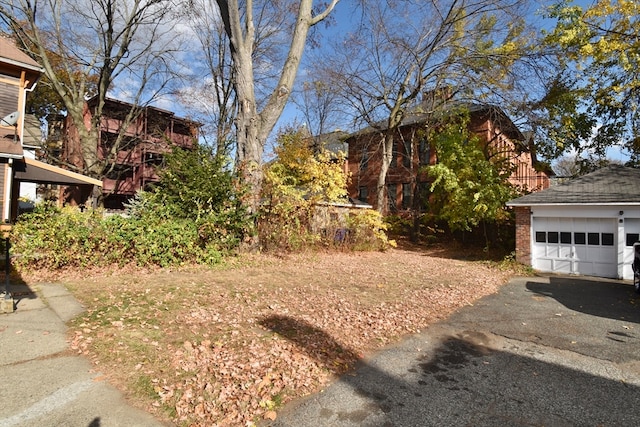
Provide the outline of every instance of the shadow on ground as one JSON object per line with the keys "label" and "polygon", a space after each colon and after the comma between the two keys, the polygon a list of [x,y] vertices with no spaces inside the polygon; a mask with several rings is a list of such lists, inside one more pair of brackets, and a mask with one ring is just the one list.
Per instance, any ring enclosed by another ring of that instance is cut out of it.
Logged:
{"label": "shadow on ground", "polygon": [[546,425],[638,425],[640,421],[640,387],[618,380],[590,374],[588,369],[575,366],[568,367],[519,354],[493,349],[487,345],[489,338],[479,332],[457,334],[442,337],[428,349],[419,350],[415,347],[429,344],[415,337],[396,347],[386,350],[367,362],[359,361],[356,352],[344,347],[327,333],[302,320],[284,316],[274,316],[262,319],[261,324],[294,343],[305,353],[315,358],[331,371],[340,374],[335,368],[346,360],[358,365],[357,369],[339,377],[334,384],[321,392],[291,404],[280,412],[277,420],[265,422],[262,426],[289,427],[304,425],[325,426],[428,426],[459,425],[490,426],[506,425],[517,426]]}
{"label": "shadow on ground", "polygon": [[504,260],[509,253],[503,250],[497,249],[492,249],[488,250],[477,245],[464,244],[456,242],[449,242],[445,244],[439,243],[433,243],[429,244],[412,242],[406,238],[396,238],[397,248],[401,250],[422,254],[426,256],[437,258],[452,259],[464,261],[491,261],[498,262]]}
{"label": "shadow on ground", "polygon": [[15,312],[19,307],[22,300],[29,299],[33,299],[37,298],[34,290],[30,288],[17,271],[12,269],[12,270],[7,281],[7,267],[5,261],[1,259],[0,264],[1,269],[0,274],[0,298],[5,298],[6,293],[8,292],[10,297],[13,298],[13,309]]}
{"label": "shadow on ground", "polygon": [[568,277],[550,277],[548,283],[537,281],[529,281],[526,285],[527,289],[537,294],[552,298],[570,310],[604,318],[631,321],[640,324],[640,296],[635,291],[633,285],[618,281],[611,280]]}

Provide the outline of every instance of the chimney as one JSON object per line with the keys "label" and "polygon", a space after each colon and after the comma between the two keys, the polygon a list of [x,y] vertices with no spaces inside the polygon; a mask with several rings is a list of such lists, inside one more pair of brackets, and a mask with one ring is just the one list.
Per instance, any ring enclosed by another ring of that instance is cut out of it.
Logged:
{"label": "chimney", "polygon": [[446,85],[444,86],[435,88],[424,92],[422,100],[423,105],[428,111],[432,111],[437,109],[441,107],[450,101],[453,97],[453,91],[452,86]]}

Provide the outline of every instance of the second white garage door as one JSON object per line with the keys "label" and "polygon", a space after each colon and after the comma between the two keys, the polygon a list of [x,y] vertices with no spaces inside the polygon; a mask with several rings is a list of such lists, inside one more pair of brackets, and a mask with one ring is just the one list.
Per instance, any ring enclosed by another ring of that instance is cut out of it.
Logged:
{"label": "second white garage door", "polygon": [[534,217],[532,221],[533,234],[532,261],[533,268],[540,271],[571,274],[577,274],[613,278],[617,277],[617,228],[615,219],[589,218],[568,218]]}

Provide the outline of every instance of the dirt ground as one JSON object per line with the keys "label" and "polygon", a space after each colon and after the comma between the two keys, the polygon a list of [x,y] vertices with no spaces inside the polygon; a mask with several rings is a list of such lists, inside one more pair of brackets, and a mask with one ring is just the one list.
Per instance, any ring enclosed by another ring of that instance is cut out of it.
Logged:
{"label": "dirt ground", "polygon": [[343,374],[353,368],[360,358],[423,328],[483,296],[494,292],[515,274],[513,266],[480,260],[485,254],[440,247],[426,249],[405,247],[384,252],[357,253],[347,252],[301,254],[284,256],[248,255],[236,258],[216,269],[190,268],[150,271],[128,268],[88,272],[34,273],[26,281],[55,280],[66,285],[87,308],[87,312],[72,323],[69,341],[73,351],[84,355],[134,402],[166,422],[178,425],[225,426],[253,425],[261,419],[275,419],[278,409],[287,402],[318,390],[335,376]]}

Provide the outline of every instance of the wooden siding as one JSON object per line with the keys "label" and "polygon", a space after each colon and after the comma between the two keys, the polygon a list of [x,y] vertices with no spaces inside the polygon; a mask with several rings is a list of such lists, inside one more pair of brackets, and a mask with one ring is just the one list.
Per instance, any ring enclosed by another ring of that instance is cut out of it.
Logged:
{"label": "wooden siding", "polygon": [[0,119],[14,112],[18,109],[19,97],[19,80],[14,78],[15,82],[11,83],[7,81],[9,79],[4,75],[0,81]]}

